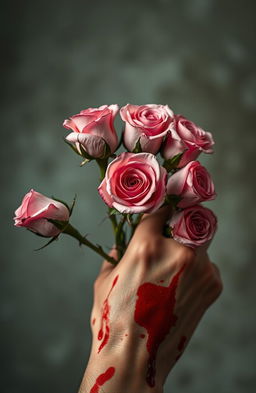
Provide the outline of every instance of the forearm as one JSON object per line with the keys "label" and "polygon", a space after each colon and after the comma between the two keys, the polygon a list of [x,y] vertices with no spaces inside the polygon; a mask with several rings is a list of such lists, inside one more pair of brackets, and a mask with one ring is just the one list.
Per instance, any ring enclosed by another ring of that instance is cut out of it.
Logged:
{"label": "forearm", "polygon": [[137,351],[134,350],[134,344],[129,340],[128,336],[125,336],[120,343],[111,348],[104,348],[102,354],[97,352],[93,346],[91,354],[80,388],[79,393],[156,393],[162,393],[163,391],[162,385],[156,384],[153,388],[148,385],[146,381],[147,357],[146,351],[142,349]]}

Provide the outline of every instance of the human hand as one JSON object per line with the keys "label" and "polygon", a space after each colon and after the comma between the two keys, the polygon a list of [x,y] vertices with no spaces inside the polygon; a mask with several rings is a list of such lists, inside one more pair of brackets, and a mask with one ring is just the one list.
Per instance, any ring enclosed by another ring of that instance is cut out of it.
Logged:
{"label": "human hand", "polygon": [[[140,393],[149,392],[158,393],[162,392],[164,383],[169,373],[183,352],[202,316],[207,309],[216,299],[222,291],[222,285],[220,275],[216,266],[210,261],[205,248],[194,250],[162,235],[164,225],[170,214],[170,208],[163,208],[157,212],[144,216],[135,233],[120,263],[115,267],[105,261],[95,282],[94,303],[91,318],[91,323],[93,338],[91,353],[88,365],[80,389],[80,393],[96,393],[101,391],[115,393]],[[111,255],[115,257],[116,250],[112,250]]]}

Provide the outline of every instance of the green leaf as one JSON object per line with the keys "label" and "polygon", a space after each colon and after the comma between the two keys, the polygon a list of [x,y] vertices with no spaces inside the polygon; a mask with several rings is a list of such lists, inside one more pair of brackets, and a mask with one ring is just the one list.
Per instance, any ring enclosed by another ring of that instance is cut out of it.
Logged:
{"label": "green leaf", "polygon": [[183,152],[176,155],[170,159],[164,161],[163,166],[167,171],[167,172],[171,172],[174,169],[176,169],[184,153],[185,152]]}
{"label": "green leaf", "polygon": [[142,152],[142,148],[140,143],[140,139],[139,137],[138,141],[137,141],[135,146],[132,152],[135,153],[140,153]]}

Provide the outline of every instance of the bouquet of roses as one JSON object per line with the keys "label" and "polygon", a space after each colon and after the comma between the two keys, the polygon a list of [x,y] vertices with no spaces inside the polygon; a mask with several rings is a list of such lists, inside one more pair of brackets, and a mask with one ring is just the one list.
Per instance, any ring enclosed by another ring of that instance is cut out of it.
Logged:
{"label": "bouquet of roses", "polygon": [[[92,242],[71,225],[70,220],[75,200],[71,206],[59,199],[47,197],[33,190],[26,194],[21,205],[15,212],[15,226],[24,227],[37,234],[50,239],[44,247],[58,238],[62,234],[68,234],[95,251],[111,263],[117,264],[123,255],[143,214],[155,212],[163,206],[168,204],[173,210],[173,214],[164,231],[164,235],[168,236],[189,247],[197,247],[208,243],[214,235],[217,223],[216,215],[209,209],[204,207],[199,203],[214,199],[216,195],[210,173],[196,160],[201,153],[212,153],[214,143],[211,133],[207,132],[181,115],[177,115],[166,105],[153,104],[140,106],[128,104],[119,110],[118,105],[104,105],[98,108],[88,108],[64,121],[63,126],[70,131],[65,140],[75,153],[82,157],[81,166],[95,161],[99,167],[101,177],[98,191],[108,208],[108,215],[114,231],[115,243],[118,254],[118,261],[107,254],[101,246]],[[124,129],[120,142],[114,126],[114,120],[118,112],[124,122]],[[120,155],[115,154],[121,145],[126,149]],[[160,152],[163,161],[160,163],[157,156]]]}

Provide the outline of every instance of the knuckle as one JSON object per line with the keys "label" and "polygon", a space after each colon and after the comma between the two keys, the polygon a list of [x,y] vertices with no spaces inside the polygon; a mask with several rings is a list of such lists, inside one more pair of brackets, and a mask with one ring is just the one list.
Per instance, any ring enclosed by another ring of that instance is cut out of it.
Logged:
{"label": "knuckle", "polygon": [[137,246],[135,252],[136,258],[140,261],[149,262],[159,257],[159,251],[162,247],[159,247],[159,243],[155,241],[151,242],[147,239],[142,239],[138,245]]}
{"label": "knuckle", "polygon": [[210,273],[208,276],[208,292],[210,296],[211,302],[214,302],[221,294],[223,290],[223,283],[219,273],[218,274],[216,270],[212,265],[210,272]]}
{"label": "knuckle", "polygon": [[196,255],[193,249],[189,247],[183,246],[182,247],[181,245],[179,254],[178,256],[179,264],[182,265],[186,264],[187,265],[194,265],[194,264],[196,260]]}

